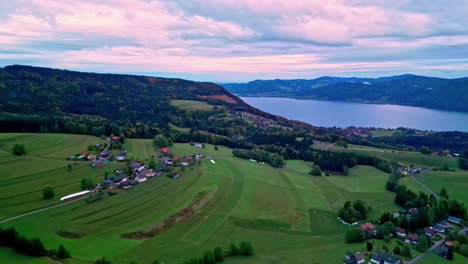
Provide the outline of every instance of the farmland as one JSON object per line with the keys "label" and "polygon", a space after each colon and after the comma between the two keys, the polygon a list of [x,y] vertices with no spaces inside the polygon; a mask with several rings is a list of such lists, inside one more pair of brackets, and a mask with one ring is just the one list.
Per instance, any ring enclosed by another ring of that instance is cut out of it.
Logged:
{"label": "farmland", "polygon": [[[206,144],[206,148],[197,148],[188,144],[175,144],[169,149],[173,154],[181,156],[190,153],[202,152],[206,156],[210,156],[216,163],[203,159],[199,165],[185,168],[180,178],[174,180],[167,177],[153,177],[143,184],[137,185],[128,190],[89,204],[84,200],[3,223],[0,227],[13,227],[29,237],[39,237],[48,248],[55,248],[61,243],[78,259],[92,261],[101,256],[111,259],[115,263],[150,263],[155,260],[165,263],[180,263],[188,259],[201,256],[204,251],[219,246],[227,248],[231,242],[251,241],[255,250],[255,256],[229,258],[226,263],[340,263],[346,250],[365,251],[364,243],[345,244],[343,240],[345,227],[336,219],[338,211],[346,201],[360,199],[372,205],[371,219],[376,218],[386,211],[393,212],[399,209],[393,202],[394,194],[385,190],[385,183],[389,175],[369,166],[359,166],[349,170],[349,176],[309,176],[312,163],[296,160],[287,160],[287,169],[276,169],[268,165],[235,158],[228,147],[219,146],[219,150],[215,150],[213,145]],[[74,163],[63,159],[102,139],[87,136],[44,134],[0,134],[0,149],[8,152],[15,143],[25,144],[31,154],[19,158],[4,152],[0,153],[0,220],[60,202],[57,197],[80,190],[79,181],[85,177],[92,177],[96,182],[103,178],[104,172],[123,165],[112,161],[101,168],[92,168],[89,163],[79,162],[69,172],[66,165]],[[194,204],[198,196],[207,202],[177,224],[157,235],[140,240],[123,238],[123,234],[149,231],[163,221]],[[127,139],[124,146],[128,151],[128,156],[144,160],[159,152],[153,148],[151,140]],[[47,201],[42,199],[41,190],[46,185],[53,186],[57,193],[53,200]],[[16,260],[24,257],[0,247],[0,259]],[[25,263],[39,263],[43,261],[26,258]],[[83,263],[74,259],[68,259],[65,263],[74,264]],[[53,142],[64,142],[58,148]]]}
{"label": "farmland", "polygon": [[212,110],[213,108],[213,106],[208,104],[204,102],[191,100],[171,100],[171,105],[187,111],[203,111]]}

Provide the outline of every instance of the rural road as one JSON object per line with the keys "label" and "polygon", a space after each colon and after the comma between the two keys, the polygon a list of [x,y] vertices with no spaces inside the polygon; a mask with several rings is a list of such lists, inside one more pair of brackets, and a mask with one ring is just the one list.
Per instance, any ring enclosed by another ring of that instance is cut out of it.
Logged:
{"label": "rural road", "polygon": [[33,211],[23,214],[10,218],[0,221],[0,224],[11,221],[15,219],[30,215],[34,214],[48,210],[59,207],[76,202],[84,199],[89,197],[89,195],[74,200],[63,203],[62,203],[48,207],[41,209]]}
{"label": "rural road", "polygon": [[409,174],[410,177],[426,189],[437,199],[440,199],[439,195],[436,193],[428,186],[422,182],[415,176],[413,174]]}

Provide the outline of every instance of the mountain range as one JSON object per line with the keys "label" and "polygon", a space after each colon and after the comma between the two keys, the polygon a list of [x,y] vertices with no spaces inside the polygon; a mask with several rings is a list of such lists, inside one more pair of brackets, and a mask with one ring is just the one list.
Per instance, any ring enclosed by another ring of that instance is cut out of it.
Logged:
{"label": "mountain range", "polygon": [[290,98],[353,102],[379,104],[392,104],[410,106],[414,106],[437,109],[468,112],[468,78],[447,79],[406,74],[397,76],[374,78],[363,78],[353,77],[347,78],[327,76],[309,80],[305,79],[298,79],[284,80],[280,79],[270,80],[257,80],[246,83],[228,83],[220,84],[229,91],[240,96],[261,97],[285,97]]}

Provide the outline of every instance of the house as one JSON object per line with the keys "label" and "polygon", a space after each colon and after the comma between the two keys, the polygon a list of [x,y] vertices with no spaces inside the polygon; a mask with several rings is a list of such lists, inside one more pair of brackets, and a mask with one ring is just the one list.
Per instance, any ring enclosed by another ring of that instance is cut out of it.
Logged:
{"label": "house", "polygon": [[345,254],[345,258],[344,258],[342,263],[345,264],[357,264],[357,260],[354,254],[348,251]]}
{"label": "house", "polygon": [[87,155],[87,159],[90,160],[95,160],[96,158],[96,156],[92,154],[88,154],[90,155]]}
{"label": "house", "polygon": [[123,182],[127,181],[128,177],[126,174],[121,174],[114,176],[104,182],[116,183]]}
{"label": "house", "polygon": [[132,170],[132,171],[137,172],[135,171],[141,172],[145,167],[145,166],[142,162],[138,161],[132,161],[129,163]]}
{"label": "house", "polygon": [[192,155],[190,154],[188,154],[184,156],[184,161],[188,161],[192,160]]}
{"label": "house", "polygon": [[412,235],[410,235],[404,240],[406,243],[416,245],[418,242],[418,236],[414,234]]}
{"label": "house", "polygon": [[161,148],[161,151],[164,153],[168,153],[169,152],[168,148]]}
{"label": "house", "polygon": [[117,136],[113,136],[112,139],[114,141],[118,141],[119,139],[119,137]]}
{"label": "house", "polygon": [[79,156],[78,157],[78,158],[82,158],[87,157],[90,153],[86,151],[82,151],[84,152],[81,152]]}
{"label": "house", "polygon": [[147,177],[146,177],[141,174],[139,174],[139,175],[135,177],[135,181],[139,182],[140,183],[145,182],[147,179]]}
{"label": "house", "polygon": [[411,208],[410,210],[409,208],[408,214],[409,216],[413,216],[417,214],[418,214],[419,210],[416,208]]}
{"label": "house", "polygon": [[397,235],[397,236],[402,237],[406,237],[406,230],[402,228],[397,227],[395,230]]}
{"label": "house", "polygon": [[102,159],[108,161],[112,156],[112,154],[110,152],[106,151],[102,152],[100,155],[100,159]]}
{"label": "house", "polygon": [[188,166],[191,165],[187,162],[181,162],[180,165],[184,166]]}
{"label": "house", "polygon": [[361,264],[365,262],[365,258],[364,254],[360,252],[356,252],[355,255],[357,262],[357,264]]}
{"label": "house", "polygon": [[151,177],[155,176],[157,174],[151,169],[145,169],[141,171],[140,174],[141,175],[148,178]]}
{"label": "house", "polygon": [[439,225],[446,229],[447,228],[451,227],[451,225],[446,221],[441,221],[437,223]]}
{"label": "house", "polygon": [[445,231],[445,230],[442,226],[438,224],[434,224],[432,227],[432,229],[436,230],[438,233],[444,233]]}
{"label": "house", "polygon": [[167,164],[168,165],[172,165],[172,159],[168,157],[164,157],[163,160],[163,162]]}
{"label": "house", "polygon": [[98,160],[93,162],[90,164],[94,167],[101,167],[105,165],[105,162],[102,160]]}
{"label": "house", "polygon": [[181,176],[177,173],[172,173],[174,174],[168,174],[168,178],[169,177],[173,179],[175,179]]}
{"label": "house", "polygon": [[193,143],[193,146],[200,148],[203,148],[203,144],[201,143]]}
{"label": "house", "polygon": [[425,228],[424,229],[425,235],[429,237],[432,237],[436,235],[437,233],[437,231],[431,227],[427,227]]}
{"label": "house", "polygon": [[102,146],[103,145],[98,143],[94,145],[96,146],[94,147],[98,148]]}
{"label": "house", "polygon": [[162,174],[162,172],[161,171],[157,171],[156,173],[155,171],[155,176],[161,176]]}
{"label": "house", "polygon": [[173,160],[179,160],[179,156],[175,155],[173,156]]}
{"label": "house", "polygon": [[124,151],[120,152],[116,157],[116,160],[119,161],[125,160],[126,159],[126,155],[127,155],[126,151]]}
{"label": "house", "polygon": [[455,224],[459,224],[459,226],[462,222],[462,219],[456,217],[450,216],[449,216],[447,220],[447,221]]}
{"label": "house", "polygon": [[378,251],[373,254],[372,253],[371,261],[372,263],[381,264],[398,264],[402,263],[400,259],[395,256],[385,252],[381,251]]}
{"label": "house", "polygon": [[451,241],[447,241],[443,244],[448,247],[453,247],[454,243]]}
{"label": "house", "polygon": [[166,169],[168,166],[169,165],[163,162],[161,163],[160,163],[159,167],[161,167],[159,168],[163,170]]}
{"label": "house", "polygon": [[195,156],[196,159],[199,159],[203,157],[203,154],[201,153],[196,153]]}
{"label": "house", "polygon": [[376,233],[375,226],[373,224],[369,223],[365,223],[365,224],[360,225],[358,228],[364,232],[369,236],[376,235],[377,231]]}
{"label": "house", "polygon": [[399,218],[400,217],[400,213],[398,212],[397,212],[393,214],[393,218]]}

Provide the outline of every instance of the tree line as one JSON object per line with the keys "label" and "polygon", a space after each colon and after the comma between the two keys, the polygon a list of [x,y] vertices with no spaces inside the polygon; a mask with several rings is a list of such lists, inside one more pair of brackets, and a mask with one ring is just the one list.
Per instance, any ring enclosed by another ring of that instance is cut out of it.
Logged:
{"label": "tree line", "polygon": [[241,256],[251,256],[255,253],[252,245],[252,243],[243,241],[245,242],[240,242],[238,246],[232,243],[229,246],[228,250],[224,251],[221,247],[217,247],[212,251],[206,251],[202,257],[197,259],[198,258],[193,258],[187,261],[183,262],[183,264],[213,264],[223,262],[226,257]]}
{"label": "tree line", "polygon": [[244,150],[246,149],[234,149],[232,152],[234,156],[245,159],[253,159],[259,162],[264,162],[268,163],[274,167],[279,168],[283,167],[285,164],[284,158],[277,154],[265,151],[258,149]]}

